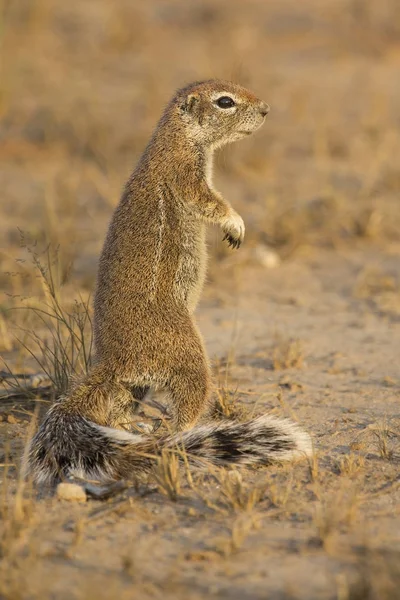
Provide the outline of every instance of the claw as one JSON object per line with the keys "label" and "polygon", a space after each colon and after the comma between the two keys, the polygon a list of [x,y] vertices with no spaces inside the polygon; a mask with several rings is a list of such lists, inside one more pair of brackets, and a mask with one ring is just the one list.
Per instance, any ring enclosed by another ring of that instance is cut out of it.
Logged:
{"label": "claw", "polygon": [[230,247],[234,249],[238,249],[239,248],[241,244],[241,240],[240,239],[236,239],[231,235],[228,233],[227,232],[223,238],[223,241],[227,240]]}

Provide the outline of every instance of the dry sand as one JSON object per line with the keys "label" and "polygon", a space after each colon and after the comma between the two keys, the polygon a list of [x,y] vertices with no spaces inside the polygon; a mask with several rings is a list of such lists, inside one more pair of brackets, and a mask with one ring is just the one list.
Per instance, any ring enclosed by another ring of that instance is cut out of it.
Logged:
{"label": "dry sand", "polygon": [[[35,360],[54,337],[36,311],[52,301],[36,263],[46,264],[48,243],[55,276],[54,291],[65,313],[73,314],[75,298],[87,302],[93,287],[97,258],[110,216],[120,190],[173,88],[191,80],[213,76],[237,79],[265,98],[273,107],[267,124],[257,135],[223,152],[217,159],[216,183],[243,217],[248,228],[245,244],[237,253],[224,248],[218,231],[210,233],[210,273],[197,318],[212,360],[222,409],[238,418],[268,411],[296,419],[313,435],[315,461],[241,472],[178,472],[166,486],[161,465],[158,480],[150,477],[107,501],[67,502],[48,492],[23,488],[18,478],[20,459],[33,413],[50,398],[0,397],[0,558],[0,599],[182,598],[386,600],[400,598],[400,456],[399,367],[400,343],[399,194],[400,16],[397,2],[314,1],[288,2],[128,2],[39,0],[35,5],[21,1],[6,6],[2,37],[3,73],[0,122],[1,239],[0,264],[0,350],[8,369],[17,374],[43,371]],[[267,252],[272,269],[262,264]]]}

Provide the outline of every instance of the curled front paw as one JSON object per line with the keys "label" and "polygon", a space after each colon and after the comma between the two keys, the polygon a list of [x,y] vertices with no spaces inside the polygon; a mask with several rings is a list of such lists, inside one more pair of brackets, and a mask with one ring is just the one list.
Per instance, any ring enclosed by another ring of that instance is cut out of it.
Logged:
{"label": "curled front paw", "polygon": [[223,225],[223,229],[225,233],[223,240],[227,240],[229,245],[233,248],[239,248],[244,238],[245,230],[245,226],[243,220],[239,214],[233,213],[227,220]]}

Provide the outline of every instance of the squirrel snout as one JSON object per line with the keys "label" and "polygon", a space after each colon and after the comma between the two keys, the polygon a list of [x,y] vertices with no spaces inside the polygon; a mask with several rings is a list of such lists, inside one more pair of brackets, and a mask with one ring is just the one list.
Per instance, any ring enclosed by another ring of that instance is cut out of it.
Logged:
{"label": "squirrel snout", "polygon": [[264,117],[268,114],[270,110],[270,106],[266,103],[265,102],[261,102],[259,109],[261,115]]}

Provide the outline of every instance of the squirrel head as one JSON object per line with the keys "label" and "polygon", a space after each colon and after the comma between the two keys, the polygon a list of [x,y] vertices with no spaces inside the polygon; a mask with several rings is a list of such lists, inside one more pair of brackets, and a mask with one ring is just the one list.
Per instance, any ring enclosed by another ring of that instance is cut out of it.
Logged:
{"label": "squirrel head", "polygon": [[215,148],[248,136],[259,128],[264,122],[265,118],[269,111],[269,106],[246,89],[234,83],[218,80],[211,80],[203,82],[196,82],[178,91],[172,103],[178,117],[184,123],[188,136],[210,148]]}

